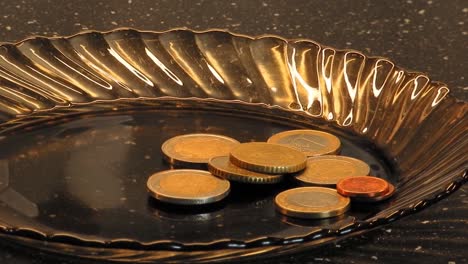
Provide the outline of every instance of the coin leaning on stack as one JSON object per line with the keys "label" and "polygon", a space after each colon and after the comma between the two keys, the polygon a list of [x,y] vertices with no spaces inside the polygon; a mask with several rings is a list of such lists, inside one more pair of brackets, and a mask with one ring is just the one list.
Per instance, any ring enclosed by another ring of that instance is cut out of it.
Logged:
{"label": "coin leaning on stack", "polygon": [[[174,165],[204,165],[209,170],[169,170],[156,173],[148,179],[147,188],[151,196],[161,201],[175,204],[194,205],[218,202],[227,196],[230,188],[229,181],[259,185],[278,184],[287,177],[294,178],[299,184],[307,187],[289,189],[278,194],[275,199],[276,208],[281,213],[289,216],[310,219],[334,217],[342,214],[348,210],[350,201],[367,202],[378,202],[389,198],[395,191],[394,186],[379,178],[368,176],[370,169],[367,164],[355,158],[333,155],[339,152],[341,147],[340,140],[335,136],[326,132],[311,130],[294,130],[278,133],[269,138],[267,142],[257,142],[241,143],[234,139],[225,136],[212,134],[190,134],[173,137],[162,144],[162,150],[166,161]],[[366,186],[368,194],[361,194],[356,188],[362,184]],[[375,183],[379,180],[385,184],[378,189]]]}

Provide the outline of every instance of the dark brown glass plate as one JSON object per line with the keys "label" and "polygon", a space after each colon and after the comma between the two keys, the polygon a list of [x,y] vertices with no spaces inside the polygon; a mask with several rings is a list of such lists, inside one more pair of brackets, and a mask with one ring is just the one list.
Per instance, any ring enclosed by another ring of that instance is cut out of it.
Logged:
{"label": "dark brown glass plate", "polygon": [[[467,104],[452,97],[444,84],[432,81],[424,74],[405,71],[384,58],[367,57],[356,51],[332,49],[307,40],[287,40],[271,36],[251,38],[222,31],[195,32],[188,30],[174,30],[166,32],[144,32],[128,29],[120,29],[110,32],[87,32],[64,38],[32,38],[16,44],[2,44],[0,50],[0,233],[3,238],[23,245],[53,252],[97,259],[137,262],[166,261],[170,262],[234,260],[291,253],[365,232],[421,210],[449,195],[467,181]],[[397,187],[394,197],[376,205],[354,204],[345,216],[330,219],[306,221],[285,217],[275,211],[273,199],[278,192],[298,184],[292,181],[271,186],[233,184],[232,192],[226,200],[211,206],[191,207],[175,207],[156,202],[146,194],[146,180],[153,172],[171,168],[162,160],[161,143],[172,136],[197,132],[224,134],[244,142],[252,140],[263,141],[276,132],[299,128],[312,128],[332,132],[343,140],[341,154],[359,158],[371,165],[372,175],[385,178]]]}

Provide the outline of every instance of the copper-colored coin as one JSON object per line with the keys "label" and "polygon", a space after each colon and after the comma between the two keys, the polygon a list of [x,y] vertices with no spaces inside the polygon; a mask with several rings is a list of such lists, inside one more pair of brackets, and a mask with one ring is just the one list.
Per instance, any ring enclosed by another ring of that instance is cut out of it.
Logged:
{"label": "copper-colored coin", "polygon": [[227,196],[230,190],[230,185],[229,181],[217,177],[206,171],[182,169],[180,170],[169,170],[156,173],[151,176],[147,182],[147,188],[150,194],[155,198],[161,201],[175,204],[188,205],[194,205],[212,203],[220,200]]}
{"label": "copper-colored coin", "polygon": [[296,175],[296,179],[304,185],[314,185],[331,187],[335,187],[338,181],[346,177],[368,175],[370,171],[369,165],[362,161],[351,157],[330,155],[323,155],[325,156],[309,157],[307,160],[307,165],[305,170],[298,175]]}
{"label": "copper-colored coin", "polygon": [[351,200],[358,202],[369,203],[380,202],[389,199],[395,192],[395,186],[389,183],[389,188],[387,192],[379,196],[371,197],[355,197]]}
{"label": "copper-colored coin", "polygon": [[223,155],[229,155],[232,148],[240,143],[236,140],[225,136],[212,134],[188,134],[186,135],[176,136],[164,142],[162,146],[162,151],[165,157],[170,163],[181,164],[206,164],[210,158]]}
{"label": "copper-colored coin", "polygon": [[331,134],[325,132],[314,130],[292,130],[288,131],[285,131],[274,135],[269,138],[267,142],[272,143],[285,145],[293,148],[302,152],[307,156],[315,156],[329,154],[335,154],[339,152],[341,145],[340,140],[335,136]]}
{"label": "copper-colored coin", "polygon": [[339,181],[337,184],[337,191],[342,195],[350,197],[373,197],[380,196],[384,194],[388,191],[389,187],[388,182],[383,179],[375,177],[369,176],[357,176],[353,177],[348,177]]}
{"label": "copper-colored coin", "polygon": [[271,184],[279,182],[283,179],[283,175],[277,174],[279,175],[266,174],[250,171],[236,166],[229,161],[229,156],[218,156],[220,157],[215,157],[209,160],[208,165],[208,169],[213,175],[221,177],[230,180],[240,182],[256,184]]}
{"label": "copper-colored coin", "polygon": [[347,211],[350,205],[350,199],[339,194],[338,194],[336,190],[330,188],[316,187],[302,187],[287,190],[282,192],[276,196],[275,201],[276,206],[279,212],[288,216],[301,218],[316,219],[332,217],[340,215]]}
{"label": "copper-colored coin", "polygon": [[262,142],[252,142],[241,144],[233,148],[230,154],[230,161],[237,166],[245,169],[262,173],[273,174],[293,173],[304,169],[306,165],[306,156],[301,152],[283,145],[273,144]]}

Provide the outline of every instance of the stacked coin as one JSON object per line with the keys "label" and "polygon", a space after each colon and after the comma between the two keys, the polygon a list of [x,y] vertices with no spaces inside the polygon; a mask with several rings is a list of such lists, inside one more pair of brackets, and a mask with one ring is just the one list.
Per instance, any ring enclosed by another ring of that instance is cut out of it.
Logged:
{"label": "stacked coin", "polygon": [[303,170],[306,166],[307,158],[302,152],[286,146],[275,144],[259,142],[242,143],[231,150],[230,157],[230,161],[237,166],[245,169],[262,173],[272,174],[285,173],[294,173]]}
{"label": "stacked coin", "polygon": [[162,150],[166,161],[175,166],[192,166],[201,165],[209,170],[197,170],[179,169],[160,172],[151,176],[147,183],[148,192],[155,198],[168,203],[188,205],[211,203],[219,201],[228,195],[230,187],[229,180],[247,184],[277,184],[288,176],[293,177],[299,184],[308,187],[293,188],[280,193],[275,197],[275,204],[278,211],[283,214],[294,217],[312,219],[334,217],[342,214],[349,209],[350,201],[369,202],[378,202],[389,198],[395,191],[394,186],[382,179],[369,176],[370,168],[365,162],[350,157],[333,155],[339,153],[341,146],[340,140],[332,134],[314,130],[291,130],[272,135],[266,142],[257,142],[241,143],[234,139],[222,135],[206,134],[192,134],[177,136],[163,143]]}
{"label": "stacked coin", "polygon": [[229,161],[229,156],[219,156],[213,158],[209,160],[208,167],[210,172],[215,175],[226,179],[231,181],[235,181],[244,183],[261,184],[272,184],[277,183],[283,180],[283,174],[266,174],[247,170],[240,167],[236,166]]}

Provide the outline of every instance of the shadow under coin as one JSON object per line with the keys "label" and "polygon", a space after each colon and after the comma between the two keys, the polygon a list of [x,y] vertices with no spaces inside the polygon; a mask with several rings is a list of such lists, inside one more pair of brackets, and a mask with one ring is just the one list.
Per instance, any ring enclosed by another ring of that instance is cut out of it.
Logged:
{"label": "shadow under coin", "polygon": [[356,219],[355,217],[345,214],[334,217],[321,219],[304,219],[291,217],[283,215],[278,212],[277,213],[282,222],[287,224],[298,227],[309,227],[332,228],[337,228],[354,222]]}
{"label": "shadow under coin", "polygon": [[277,194],[287,189],[294,188],[286,181],[274,184],[253,184],[234,182],[231,181],[231,190],[229,195],[227,199],[230,205],[242,205],[247,204],[254,203],[261,200],[274,198]]}
{"label": "shadow under coin", "polygon": [[222,217],[223,213],[222,209],[226,206],[225,200],[214,203],[199,205],[181,205],[171,204],[159,201],[151,197],[148,197],[147,207],[151,214],[155,217],[161,220],[170,220],[194,222],[201,221],[206,221],[221,217]]}

